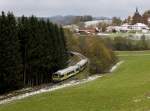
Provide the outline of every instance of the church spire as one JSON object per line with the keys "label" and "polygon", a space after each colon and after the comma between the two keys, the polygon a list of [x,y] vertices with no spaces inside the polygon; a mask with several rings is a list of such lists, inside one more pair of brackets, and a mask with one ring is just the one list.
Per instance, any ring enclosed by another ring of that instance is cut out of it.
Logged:
{"label": "church spire", "polygon": [[136,11],[133,17],[132,18],[132,24],[141,23],[142,21],[142,17],[139,12],[138,7],[136,7]]}
{"label": "church spire", "polygon": [[136,13],[139,13],[138,8],[137,6],[136,9]]}

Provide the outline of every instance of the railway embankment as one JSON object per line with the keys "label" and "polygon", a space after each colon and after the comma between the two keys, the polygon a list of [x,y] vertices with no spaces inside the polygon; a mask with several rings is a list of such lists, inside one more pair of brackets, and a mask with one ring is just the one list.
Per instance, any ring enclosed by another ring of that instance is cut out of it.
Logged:
{"label": "railway embankment", "polygon": [[[5,99],[0,101],[0,104],[4,104],[9,103],[13,101],[19,100],[25,98],[39,94],[43,93],[50,92],[60,89],[68,87],[75,86],[81,84],[87,83],[88,82],[93,81],[99,78],[103,77],[103,75],[92,75],[94,76],[89,76],[88,78],[80,80],[73,80],[66,82],[59,83],[57,84],[53,84],[52,86],[52,84],[40,89],[36,90],[34,90],[30,92],[15,96]],[[119,62],[110,69],[110,72],[112,72],[116,70],[124,61],[121,61]]]}

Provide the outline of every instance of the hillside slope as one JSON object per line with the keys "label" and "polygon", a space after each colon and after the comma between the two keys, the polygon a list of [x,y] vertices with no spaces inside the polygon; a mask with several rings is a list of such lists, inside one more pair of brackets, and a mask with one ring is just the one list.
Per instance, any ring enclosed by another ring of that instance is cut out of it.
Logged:
{"label": "hillside slope", "polygon": [[[17,101],[9,104],[4,105],[0,105],[0,111],[146,111],[150,110],[150,72],[149,68],[150,64],[150,52],[136,52],[136,56],[130,56],[131,54],[129,56],[127,55],[131,52],[125,52],[121,53],[116,52],[122,57],[120,59],[125,61],[114,73],[106,75],[106,76],[95,81],[80,85],[72,87],[73,88],[67,88],[56,91],[49,93],[42,94],[24,99],[24,100]],[[125,56],[121,55],[125,54]]]}

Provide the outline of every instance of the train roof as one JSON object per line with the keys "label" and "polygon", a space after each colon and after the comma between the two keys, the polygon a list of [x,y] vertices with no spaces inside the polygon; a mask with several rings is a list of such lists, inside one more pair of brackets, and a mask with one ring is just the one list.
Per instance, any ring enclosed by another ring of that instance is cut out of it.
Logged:
{"label": "train roof", "polygon": [[62,75],[65,73],[67,73],[73,71],[79,67],[77,66],[72,66],[68,67],[68,68],[57,71],[56,73]]}
{"label": "train roof", "polygon": [[54,74],[64,75],[62,74],[67,73],[73,71],[79,67],[78,65],[82,66],[89,60],[86,59],[84,59],[82,60],[75,65],[73,66],[71,66],[65,69],[59,70]]}
{"label": "train roof", "polygon": [[81,61],[76,64],[78,65],[83,65],[89,60],[86,59],[85,59],[81,60]]}

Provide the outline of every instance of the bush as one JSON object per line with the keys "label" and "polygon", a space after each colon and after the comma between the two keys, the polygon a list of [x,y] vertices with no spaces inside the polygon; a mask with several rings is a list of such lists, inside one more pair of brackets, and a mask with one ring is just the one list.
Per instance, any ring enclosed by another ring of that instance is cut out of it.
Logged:
{"label": "bush", "polygon": [[[89,60],[90,61],[89,70],[91,74],[101,73],[108,72],[108,71],[113,64],[117,61],[117,58],[110,47],[109,46],[108,44],[101,39],[94,36],[95,37],[78,37],[74,36],[70,33],[67,37],[69,41],[68,42],[68,48],[69,46],[70,50],[77,51],[81,53],[86,56]],[[71,42],[70,40],[71,38]]]}
{"label": "bush", "polygon": [[89,38],[85,38],[86,40],[85,48],[88,49],[83,51],[86,51],[85,55],[89,58],[90,62],[90,70],[89,68],[90,73],[94,74],[97,73],[103,73],[108,72],[108,71],[112,65],[116,62],[117,59],[115,55],[111,49],[110,49],[105,45],[103,40],[95,37],[92,38],[90,36]]}

